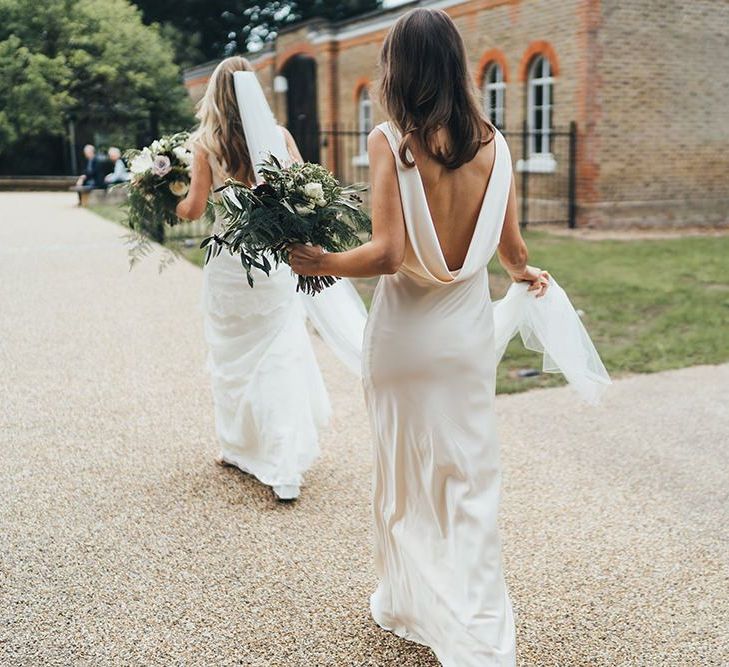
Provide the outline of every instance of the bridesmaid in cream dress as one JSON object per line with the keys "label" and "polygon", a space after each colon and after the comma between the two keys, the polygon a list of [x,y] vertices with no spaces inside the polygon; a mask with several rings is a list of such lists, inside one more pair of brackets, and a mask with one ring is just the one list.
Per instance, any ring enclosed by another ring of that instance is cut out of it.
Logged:
{"label": "bridesmaid in cream dress", "polygon": [[540,297],[550,284],[546,273],[527,265],[527,251],[520,234],[509,150],[503,136],[482,117],[473,90],[462,39],[449,17],[440,10],[416,9],[400,18],[387,36],[381,52],[381,101],[391,121],[378,126],[369,137],[373,226],[372,242],[345,253],[325,254],[317,247],[293,246],[292,268],[303,275],[382,276],[375,294],[364,340],[363,371],[366,398],[374,435],[374,510],[377,572],[381,580],[371,599],[372,616],[381,627],[431,648],[445,667],[513,666],[515,662],[514,619],[502,569],[497,520],[500,489],[500,464],[494,412],[496,362],[493,309],[489,294],[487,264],[495,252],[514,281],[524,281]]}

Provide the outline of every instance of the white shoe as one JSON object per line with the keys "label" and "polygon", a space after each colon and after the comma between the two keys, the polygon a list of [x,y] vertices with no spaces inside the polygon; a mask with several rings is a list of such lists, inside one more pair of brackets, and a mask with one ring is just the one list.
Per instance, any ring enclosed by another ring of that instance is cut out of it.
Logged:
{"label": "white shoe", "polygon": [[298,485],[277,485],[272,487],[274,493],[279,501],[290,501],[299,498],[300,488]]}

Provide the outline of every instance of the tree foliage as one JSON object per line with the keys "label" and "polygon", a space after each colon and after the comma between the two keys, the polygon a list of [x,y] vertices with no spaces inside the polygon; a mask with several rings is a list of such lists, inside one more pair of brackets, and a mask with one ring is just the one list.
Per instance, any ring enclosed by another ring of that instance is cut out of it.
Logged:
{"label": "tree foliage", "polygon": [[157,26],[145,25],[138,9],[125,0],[48,0],[32,3],[27,0],[0,0],[0,151],[5,151],[19,141],[43,135],[62,135],[69,119],[96,129],[113,128],[131,143],[145,130],[156,132],[184,127],[191,122],[189,102],[181,81],[179,67],[174,60],[174,51]]}
{"label": "tree foliage", "polygon": [[178,60],[183,66],[247,51],[255,51],[274,39],[279,28],[316,17],[338,20],[361,14],[379,8],[382,0],[294,0],[290,2],[277,0],[168,0],[133,0],[142,9],[146,22],[158,22],[177,36]]}

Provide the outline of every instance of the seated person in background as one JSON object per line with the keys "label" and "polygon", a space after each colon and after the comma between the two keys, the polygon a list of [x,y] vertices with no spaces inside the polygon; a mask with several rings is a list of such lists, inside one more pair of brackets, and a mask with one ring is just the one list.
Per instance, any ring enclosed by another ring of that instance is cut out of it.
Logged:
{"label": "seated person in background", "polygon": [[88,143],[83,150],[84,155],[86,159],[86,164],[84,172],[77,181],[77,186],[84,186],[92,188],[105,188],[103,173],[103,161],[97,156],[95,147]]}
{"label": "seated person in background", "polygon": [[105,176],[105,183],[108,185],[126,182],[130,180],[130,176],[122,157],[120,149],[116,147],[110,147],[108,151],[108,157],[113,167],[113,171]]}

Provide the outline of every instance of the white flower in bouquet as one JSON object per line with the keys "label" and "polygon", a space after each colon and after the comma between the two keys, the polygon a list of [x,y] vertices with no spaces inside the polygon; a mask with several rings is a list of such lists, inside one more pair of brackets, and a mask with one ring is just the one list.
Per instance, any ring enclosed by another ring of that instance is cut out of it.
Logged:
{"label": "white flower in bouquet", "polygon": [[152,154],[149,148],[144,148],[137,156],[132,159],[130,166],[130,172],[134,175],[140,175],[152,169],[154,164]]}
{"label": "white flower in bouquet", "polygon": [[171,169],[171,162],[169,157],[165,155],[158,155],[154,160],[152,170],[154,174],[160,177],[163,177],[169,173]]}
{"label": "white flower in bouquet", "polygon": [[306,197],[311,201],[320,206],[326,206],[327,202],[324,193],[322,184],[317,182],[312,182],[304,185],[303,187],[303,191]]}
{"label": "white flower in bouquet", "polygon": [[174,181],[169,184],[169,188],[173,195],[177,197],[183,197],[188,193],[189,189],[189,183],[182,181]]}
{"label": "white flower in bouquet", "polygon": [[313,204],[304,205],[302,204],[295,204],[294,207],[297,213],[302,216],[307,216],[314,212],[315,209]]}
{"label": "white flower in bouquet", "polygon": [[183,164],[189,166],[192,161],[192,152],[183,146],[179,146],[173,149],[173,153],[178,160]]}
{"label": "white flower in bouquet", "polygon": [[154,140],[150,146],[151,147],[149,147],[152,153],[156,154],[160,152],[162,148],[161,142],[158,140]]}

